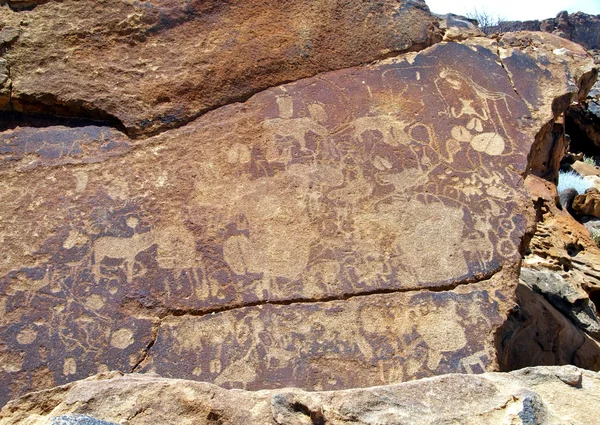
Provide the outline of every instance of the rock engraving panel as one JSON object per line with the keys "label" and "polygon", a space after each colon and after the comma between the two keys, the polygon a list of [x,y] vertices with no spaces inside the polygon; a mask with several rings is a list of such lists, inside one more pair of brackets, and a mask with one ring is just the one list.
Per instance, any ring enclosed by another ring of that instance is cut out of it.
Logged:
{"label": "rock engraving panel", "polygon": [[269,386],[284,387],[292,385],[323,390],[378,385],[452,372],[483,373],[493,361],[494,346],[490,341],[482,341],[479,337],[491,327],[502,323],[497,302],[484,287],[490,285],[476,285],[469,293],[442,292],[438,293],[372,295],[344,301],[279,306],[269,305],[244,308],[200,317],[187,316],[169,318],[162,323],[157,340],[143,370],[156,372],[164,376],[174,376],[212,382],[228,388],[260,389]]}
{"label": "rock engraving panel", "polygon": [[[343,357],[350,366],[371,369],[382,358],[387,382],[435,373],[484,369],[495,361],[489,349],[498,321],[490,317],[476,326],[464,327],[469,315],[456,306],[431,318],[456,324],[451,342],[430,328],[417,329],[410,316],[417,298],[398,296],[397,314],[407,323],[397,329],[385,326],[367,336],[368,321],[361,321],[342,336],[323,330],[323,344],[338,347],[323,351],[305,342],[295,349],[285,344],[283,327],[277,328],[272,349],[255,347],[266,342],[264,332],[239,340],[211,333],[212,347],[223,346],[218,357],[198,335],[188,342],[202,348],[185,368],[177,357],[190,355],[178,348],[184,341],[161,331],[157,343],[152,346],[161,317],[197,316],[252,305],[299,302],[307,304],[286,323],[325,319],[329,307],[311,306],[315,302],[386,292],[450,289],[461,283],[482,281],[519,262],[518,248],[527,225],[526,202],[521,176],[525,170],[530,142],[525,132],[527,109],[490,51],[488,56],[463,45],[451,43],[368,66],[334,72],[265,91],[242,103],[222,107],[177,130],[168,131],[96,163],[26,169],[8,167],[0,194],[0,232],[5,252],[0,258],[0,357],[0,385],[28,381],[26,386],[9,389],[10,396],[47,385],[40,377],[47,368],[56,384],[94,374],[98,364],[110,369],[139,370],[151,345],[150,359],[170,356],[158,372],[171,376],[199,376],[233,386],[299,385],[328,388],[365,384],[373,375],[369,372],[353,380],[337,373],[334,384],[323,381],[315,371],[339,368]],[[509,309],[511,276],[503,295],[490,295],[475,315]],[[388,341],[389,353],[381,355],[370,342],[395,336],[410,342],[417,333],[422,340],[422,356],[412,355],[409,342]],[[256,371],[266,368],[260,359],[267,352],[279,374],[258,381]],[[251,326],[261,329],[281,313],[256,313]],[[244,333],[242,314],[228,313],[229,324]],[[321,366],[308,366],[305,354],[314,351]],[[238,367],[247,369],[247,377],[237,381],[232,372]],[[424,308],[433,309],[442,293],[423,302]],[[306,339],[314,328],[298,328],[297,339]],[[352,313],[346,313],[344,324],[353,322]]]}

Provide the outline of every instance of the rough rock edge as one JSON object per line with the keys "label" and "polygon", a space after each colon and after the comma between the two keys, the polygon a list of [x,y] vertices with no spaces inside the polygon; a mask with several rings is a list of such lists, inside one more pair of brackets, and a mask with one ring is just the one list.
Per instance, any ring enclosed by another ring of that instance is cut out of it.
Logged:
{"label": "rough rock edge", "polygon": [[119,372],[109,372],[47,390],[30,393],[9,402],[0,412],[0,425],[23,423],[34,425],[46,424],[54,419],[85,418],[92,423],[124,423],[133,424],[166,423],[221,423],[306,424],[370,424],[397,423],[401,420],[410,418],[410,423],[434,423],[450,421],[457,424],[494,423],[592,424],[596,417],[594,409],[587,410],[581,408],[599,403],[600,374],[570,366],[541,366],[505,373],[488,373],[480,375],[451,374],[396,384],[359,389],[319,392],[309,392],[294,388],[255,391],[227,390],[210,383],[162,378],[157,375],[125,375]]}

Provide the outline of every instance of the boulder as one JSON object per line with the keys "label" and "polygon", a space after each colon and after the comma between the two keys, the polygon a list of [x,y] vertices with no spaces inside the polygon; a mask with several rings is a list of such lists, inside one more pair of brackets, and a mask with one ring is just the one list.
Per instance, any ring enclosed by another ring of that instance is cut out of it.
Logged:
{"label": "boulder", "polygon": [[573,188],[566,188],[558,193],[559,197],[560,204],[564,210],[572,212],[572,205],[575,198],[578,194],[577,190]]}
{"label": "boulder", "polygon": [[[419,50],[440,39],[436,18],[429,11],[424,0],[392,2],[381,0],[367,2],[332,0],[313,2],[294,0],[267,6],[261,1],[238,0],[223,2],[190,1],[67,0],[45,2],[31,11],[17,12],[3,6],[0,15],[0,27],[18,29],[18,37],[2,55],[8,64],[12,86],[10,108],[16,112],[47,113],[108,121],[134,136],[148,135],[185,124],[207,111],[226,104],[242,100],[263,89],[326,71],[358,65],[406,51]],[[37,1],[8,1],[13,6],[33,4]]]}
{"label": "boulder", "polygon": [[443,31],[443,41],[462,41],[472,37],[485,37],[485,33],[477,27],[477,21],[463,16],[451,14],[440,15],[439,29]]}
{"label": "boulder", "polygon": [[596,166],[586,163],[582,161],[576,161],[570,165],[572,169],[582,176],[600,176],[600,168]]}
{"label": "boulder", "polygon": [[573,324],[595,338],[600,340],[600,321],[597,315],[596,309],[588,294],[578,285],[573,285],[559,273],[551,271],[539,270],[535,270],[528,268],[521,268],[520,281],[536,293],[540,294],[557,310],[570,319]]}
{"label": "boulder", "polygon": [[594,217],[600,218],[600,193],[595,193],[587,193],[576,196],[573,201],[572,207],[575,213],[579,215],[593,216]]}
{"label": "boulder", "polygon": [[175,424],[239,424],[300,425],[304,424],[359,425],[452,423],[461,425],[518,423],[522,424],[573,425],[591,425],[597,423],[596,407],[600,401],[600,376],[596,373],[570,366],[528,368],[508,373],[488,373],[480,375],[453,374],[399,384],[360,389],[326,392],[308,392],[298,389],[265,390],[256,392],[229,390],[206,383],[162,378],[155,375],[123,375],[113,372],[45,391],[29,394],[11,402],[0,411],[0,425],[58,425],[68,424],[97,425],[127,423],[132,425]]}
{"label": "boulder", "polygon": [[[257,389],[296,385],[308,390],[328,390],[390,383],[453,372],[483,373],[504,367],[498,353],[499,335],[503,335],[506,356],[536,358],[542,345],[525,350],[510,342],[518,330],[502,329],[515,308],[520,263],[536,219],[522,177],[532,170],[543,174],[538,153],[548,151],[537,134],[548,126],[560,135],[562,112],[587,86],[592,61],[574,44],[554,36],[525,33],[504,38],[501,45],[480,36],[461,43],[440,43],[424,50],[271,88],[245,101],[221,107],[180,128],[135,141],[116,128],[94,126],[57,126],[36,130],[22,126],[0,133],[1,158],[0,231],[3,251],[0,262],[0,385],[1,404],[28,391],[52,387],[108,370],[157,372],[167,377],[207,380],[229,388]],[[37,6],[30,18],[60,7],[75,7],[68,1]],[[596,367],[593,355],[583,356],[580,366]],[[524,62],[531,71],[520,72]]]}

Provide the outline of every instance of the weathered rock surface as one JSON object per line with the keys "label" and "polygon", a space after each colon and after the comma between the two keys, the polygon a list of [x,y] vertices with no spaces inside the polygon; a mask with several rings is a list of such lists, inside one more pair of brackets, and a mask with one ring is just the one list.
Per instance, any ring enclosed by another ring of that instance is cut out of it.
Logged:
{"label": "weathered rock surface", "polygon": [[463,16],[452,14],[448,14],[444,15],[439,15],[440,18],[439,27],[443,32],[443,41],[463,41],[472,37],[485,37],[485,33],[477,27],[476,23],[477,22]]}
{"label": "weathered rock surface", "polygon": [[[48,2],[28,12],[14,12],[6,6],[0,11],[0,30],[18,31],[18,37],[4,53],[12,82],[10,109],[30,113],[41,112],[106,120],[134,135],[148,134],[185,124],[207,110],[242,99],[269,87],[326,71],[358,65],[405,51],[421,49],[440,39],[435,19],[423,0],[390,2],[381,0],[367,2],[331,0],[312,2],[296,0],[266,5],[260,1],[239,0],[224,2],[188,1],[66,0]],[[0,63],[0,85],[3,77]],[[11,5],[21,4],[12,0]]]}
{"label": "weathered rock surface", "polygon": [[73,418],[87,421],[80,424],[103,425],[108,423],[137,425],[152,424],[279,424],[284,425],[319,424],[343,425],[348,424],[380,425],[405,423],[416,424],[449,423],[456,424],[558,424],[597,424],[596,407],[600,401],[600,374],[570,366],[529,368],[509,373],[488,373],[481,375],[448,375],[394,385],[329,392],[307,392],[297,389],[266,390],[255,392],[228,390],[207,383],[167,379],[149,375],[120,375],[113,372],[46,391],[29,394],[8,404],[0,413],[0,425],[20,425],[73,424]]}
{"label": "weathered rock surface", "polygon": [[578,195],[574,198],[573,202],[572,207],[575,213],[581,216],[586,215],[600,218],[600,193],[587,193]]}
{"label": "weathered rock surface", "polygon": [[[600,298],[600,250],[591,238],[587,229],[579,223],[567,212],[558,208],[556,187],[550,183],[534,176],[528,176],[526,183],[537,211],[538,221],[536,231],[529,245],[527,254],[523,260],[520,285],[517,291],[520,307],[507,322],[504,332],[514,332],[512,340],[501,344],[499,356],[503,359],[501,363],[509,369],[524,367],[537,364],[568,363],[579,365],[585,364],[587,368],[598,370],[600,366],[600,349],[598,309]],[[533,346],[533,357],[515,356],[515,345],[519,345],[524,353]]]}
{"label": "weathered rock surface", "polygon": [[[452,372],[482,372],[501,368],[497,352],[498,334],[509,342],[514,334],[502,328],[514,305],[520,258],[533,218],[521,176],[534,169],[529,149],[542,125],[558,126],[557,119],[588,82],[591,59],[574,44],[554,36],[521,34],[503,39],[500,57],[495,42],[481,37],[461,43],[447,43],[371,65],[334,72],[264,91],[247,101],[218,109],[181,128],[135,143],[114,129],[93,127],[18,128],[0,133],[2,156],[0,291],[0,403],[31,390],[51,387],[109,369],[155,371],[169,377],[187,377],[239,388],[301,386],[307,389],[335,389],[387,383]],[[521,88],[518,61],[527,61],[527,83],[540,89]],[[579,364],[588,367],[596,366],[593,350]]]}
{"label": "weathered rock surface", "polygon": [[[535,135],[535,140],[529,154],[528,173],[556,182],[561,161],[567,151],[568,143],[565,137],[565,120],[564,113],[575,101],[582,102],[595,83],[598,76],[597,70],[591,66],[589,54],[579,45],[550,34],[539,32],[519,32],[506,34],[499,38],[498,50],[503,66],[509,74],[515,90],[527,104],[536,123],[542,123],[541,128]],[[550,109],[541,105],[551,105]]]}
{"label": "weathered rock surface", "polygon": [[533,291],[544,296],[550,304],[573,322],[578,327],[584,330],[589,334],[597,339],[600,339],[600,321],[597,316],[595,307],[589,298],[589,294],[582,289],[579,285],[571,285],[561,274],[556,272],[523,268],[520,277],[521,281]]}

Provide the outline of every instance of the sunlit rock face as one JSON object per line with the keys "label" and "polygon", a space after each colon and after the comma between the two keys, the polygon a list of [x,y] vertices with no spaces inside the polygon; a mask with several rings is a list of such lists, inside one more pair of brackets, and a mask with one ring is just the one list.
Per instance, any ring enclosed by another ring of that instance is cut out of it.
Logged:
{"label": "sunlit rock face", "polygon": [[[120,69],[110,81],[124,103],[112,111],[79,92],[71,94],[82,102],[74,111],[104,111],[105,125],[66,125],[35,129],[26,125],[1,132],[0,233],[4,249],[0,261],[0,383],[6,389],[0,401],[109,370],[157,372],[165,376],[208,381],[230,388],[258,389],[291,386],[312,390],[371,386],[454,372],[480,373],[500,368],[497,340],[514,306],[523,244],[531,234],[534,215],[522,178],[538,166],[531,156],[532,145],[545,153],[544,138],[535,138],[542,126],[554,125],[563,105],[554,98],[575,99],[590,60],[571,43],[557,50],[553,36],[532,49],[526,33],[498,44],[485,38],[468,39],[463,43],[439,43],[419,53],[409,53],[365,65],[333,71],[283,85],[280,77],[264,84],[275,86],[240,103],[216,96],[228,104],[173,130],[147,112],[146,105],[130,120],[117,111],[136,111],[129,90],[139,81]],[[19,68],[19,51],[27,40],[25,31],[5,54],[11,65],[12,105],[20,108]],[[524,62],[540,89],[521,94],[515,81]],[[33,75],[26,83],[44,99],[56,99],[52,91]],[[61,6],[70,2],[37,5],[28,20]],[[188,88],[175,63],[165,75]],[[154,32],[130,45],[153,48]],[[400,21],[410,6],[405,4],[393,16]],[[131,139],[147,132],[163,131],[147,139]],[[428,31],[429,21],[416,21],[419,31]],[[151,120],[148,127],[137,127],[140,117]],[[189,103],[186,97],[166,104]],[[156,93],[144,87],[139,93]]]}
{"label": "sunlit rock face", "polygon": [[205,382],[167,379],[156,375],[122,375],[115,372],[102,374],[47,391],[37,392],[10,402],[0,413],[0,424],[5,425],[29,424],[34,425],[115,425],[130,417],[129,422],[141,425],[164,424],[210,424],[216,421],[225,424],[257,424],[280,425],[298,424],[369,425],[392,424],[404,420],[414,424],[449,423],[463,425],[529,422],[554,425],[595,423],[597,415],[594,408],[599,402],[600,378],[597,373],[570,366],[540,366],[507,373],[455,374],[410,382],[369,388],[319,392],[309,392],[296,388],[255,391],[228,390]]}

